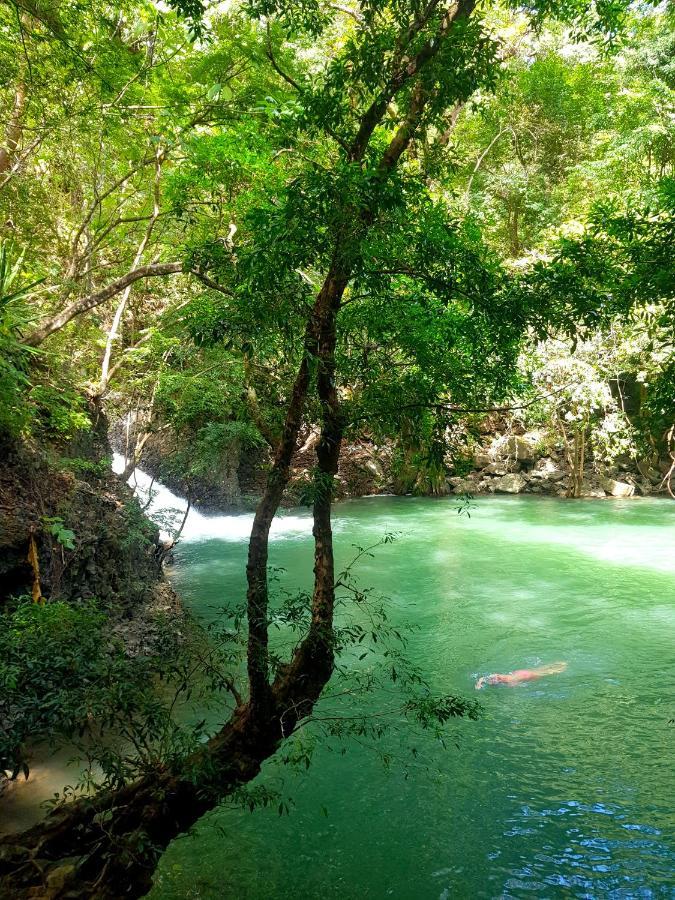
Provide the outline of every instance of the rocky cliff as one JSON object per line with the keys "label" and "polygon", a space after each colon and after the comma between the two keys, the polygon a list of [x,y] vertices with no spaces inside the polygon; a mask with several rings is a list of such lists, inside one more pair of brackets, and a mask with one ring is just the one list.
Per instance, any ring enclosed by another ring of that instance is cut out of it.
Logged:
{"label": "rocky cliff", "polygon": [[111,471],[104,427],[80,436],[66,445],[46,447],[0,437],[0,600],[32,592],[36,579],[35,567],[28,560],[31,543],[35,545],[41,593],[48,599],[74,600],[96,598],[103,606],[127,615],[147,601],[162,579],[158,555],[158,530],[146,519],[131,492]]}

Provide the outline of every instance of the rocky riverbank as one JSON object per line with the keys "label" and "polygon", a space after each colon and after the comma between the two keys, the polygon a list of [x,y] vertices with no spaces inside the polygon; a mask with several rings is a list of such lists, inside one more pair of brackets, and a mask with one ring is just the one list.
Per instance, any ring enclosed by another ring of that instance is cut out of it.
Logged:
{"label": "rocky riverbank", "polygon": [[[464,443],[464,449],[448,454],[444,462],[448,477],[434,484],[434,493],[477,494],[536,494],[557,497],[569,497],[571,477],[564,452],[546,431],[538,429],[528,430],[516,422],[505,420],[487,420],[480,432]],[[172,450],[170,439],[160,433],[149,440],[140,466],[152,476],[183,496],[190,495],[194,505],[205,512],[234,513],[254,508],[263,488],[271,453],[263,449],[234,448],[211,477],[204,476],[190,481],[175,472],[171,464]],[[384,493],[426,493],[425,488],[402,479],[397,463],[396,447],[390,442],[377,443],[365,436],[345,442],[335,486],[337,499]],[[586,498],[626,498],[664,493],[663,479],[668,467],[667,461],[620,458],[611,466],[590,458],[587,462],[580,495]],[[293,474],[283,502],[287,506],[303,505],[311,498],[312,478],[318,432],[308,427],[293,462]],[[113,433],[114,446],[122,452],[124,448],[118,433]]]}
{"label": "rocky riverbank", "polygon": [[[456,494],[504,493],[509,494],[531,493],[560,497],[569,496],[571,477],[562,450],[557,448],[544,431],[509,428],[505,431],[482,436],[483,440],[474,449],[471,469],[462,475],[451,476],[448,480],[449,488]],[[655,460],[634,460],[620,457],[611,467],[590,459],[581,486],[581,497],[593,498],[645,496],[663,491],[663,479],[668,466]]]}

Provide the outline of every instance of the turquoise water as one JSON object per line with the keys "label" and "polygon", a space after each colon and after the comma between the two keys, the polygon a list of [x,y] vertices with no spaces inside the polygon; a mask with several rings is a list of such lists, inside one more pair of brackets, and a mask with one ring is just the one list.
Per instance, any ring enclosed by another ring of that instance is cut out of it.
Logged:
{"label": "turquoise water", "polygon": [[[421,740],[399,728],[380,742],[399,757],[388,771],[370,746],[353,742],[344,756],[329,744],[319,746],[308,771],[291,770],[272,759],[257,781],[294,800],[289,815],[279,816],[276,809],[220,809],[202,819],[192,835],[175,840],[160,863],[152,898],[334,898],[595,897],[675,897],[675,818],[673,814],[673,638],[675,634],[675,504],[656,501],[595,502],[493,497],[478,499],[470,517],[458,516],[453,499],[369,498],[340,505],[335,512],[337,553],[343,563],[352,555],[352,545],[372,543],[389,530],[401,533],[395,543],[380,548],[359,570],[359,579],[386,594],[392,620],[416,622],[408,652],[425,672],[435,690],[480,697],[484,704],[483,718],[451,725],[445,747],[429,732]],[[178,553],[173,582],[196,614],[211,619],[219,602],[242,596],[248,519],[202,518],[193,523]],[[288,586],[308,586],[312,548],[307,513],[292,513],[276,525],[270,563],[285,568]],[[475,676],[560,660],[568,662],[566,673],[514,688],[492,687],[476,695]]]}

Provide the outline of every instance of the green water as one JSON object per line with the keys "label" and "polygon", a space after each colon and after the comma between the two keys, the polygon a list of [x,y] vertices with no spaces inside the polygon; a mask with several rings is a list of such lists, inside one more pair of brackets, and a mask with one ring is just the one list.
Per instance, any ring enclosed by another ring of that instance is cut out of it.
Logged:
{"label": "green water", "polygon": [[[389,595],[392,620],[414,620],[421,630],[412,636],[409,651],[438,691],[480,696],[486,708],[482,720],[452,725],[446,749],[430,733],[417,752],[440,767],[441,775],[401,762],[387,772],[371,749],[354,744],[345,755],[320,747],[307,772],[289,771],[272,759],[258,781],[294,798],[290,815],[280,817],[275,809],[221,809],[204,818],[192,834],[172,843],[160,865],[152,898],[364,898],[675,897],[675,820],[673,814],[673,638],[675,634],[675,505],[657,501],[575,502],[506,497],[478,499],[470,519],[457,515],[453,500],[370,498],[339,506],[334,514],[339,561],[347,561],[353,543],[371,543],[388,530],[401,532],[398,541],[382,548],[360,570],[360,579]],[[210,619],[219,602],[243,594],[247,521],[219,518],[193,524],[177,555],[173,582],[197,614]],[[306,586],[312,552],[308,518],[302,513],[283,518],[272,544],[271,563],[286,568],[288,584]],[[475,675],[567,660],[566,673],[515,688],[493,687],[475,695]],[[399,733],[386,739],[404,754],[406,742]]]}

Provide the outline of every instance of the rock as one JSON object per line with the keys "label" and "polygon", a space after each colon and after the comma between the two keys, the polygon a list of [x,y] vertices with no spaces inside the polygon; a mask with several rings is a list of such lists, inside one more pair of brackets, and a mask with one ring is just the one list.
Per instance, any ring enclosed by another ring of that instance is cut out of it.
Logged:
{"label": "rock", "polygon": [[465,478],[457,476],[454,476],[447,479],[448,484],[452,487],[453,493],[458,494],[472,493],[476,491],[477,485],[476,481],[470,478]]}
{"label": "rock", "polygon": [[586,498],[594,498],[603,499],[605,496],[605,489],[599,484],[586,481],[583,481],[581,488],[581,497]]}
{"label": "rock", "polygon": [[529,476],[534,479],[553,481],[559,481],[564,478],[564,474],[552,458],[546,457],[539,460],[531,471]]}
{"label": "rock", "polygon": [[364,464],[365,468],[378,478],[383,479],[384,477],[384,471],[382,466],[375,458],[370,458],[366,460],[365,459]]}
{"label": "rock", "polygon": [[479,447],[474,453],[474,464],[477,469],[484,469],[492,463],[492,458],[485,448]]}
{"label": "rock", "polygon": [[505,463],[501,462],[493,462],[485,467],[485,473],[493,475],[503,476],[507,474],[507,467]]}
{"label": "rock", "polygon": [[646,480],[652,484],[657,484],[661,481],[661,476],[658,470],[647,460],[638,460],[636,465],[639,472]]}
{"label": "rock", "polygon": [[603,489],[612,496],[618,498],[627,498],[632,497],[635,491],[635,487],[630,484],[609,478],[605,478],[600,480],[600,483]]}
{"label": "rock", "polygon": [[76,866],[71,863],[66,863],[51,871],[46,880],[47,889],[44,895],[47,898],[55,898],[59,896],[70,881],[76,870]]}
{"label": "rock", "polygon": [[504,448],[508,455],[516,459],[521,462],[528,461],[533,461],[536,457],[535,449],[537,445],[541,440],[542,435],[537,430],[520,435],[511,434],[504,443]]}
{"label": "rock", "polygon": [[527,483],[522,475],[515,473],[509,473],[500,478],[495,480],[495,488],[495,492],[516,494],[522,492]]}

